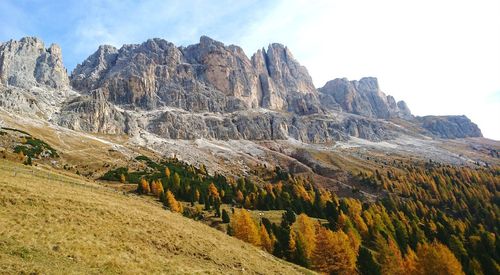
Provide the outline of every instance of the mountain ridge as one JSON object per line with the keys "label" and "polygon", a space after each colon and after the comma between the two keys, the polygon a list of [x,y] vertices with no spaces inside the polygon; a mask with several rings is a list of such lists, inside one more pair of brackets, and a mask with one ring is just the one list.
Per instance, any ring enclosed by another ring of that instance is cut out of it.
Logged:
{"label": "mountain ridge", "polygon": [[[367,77],[353,82],[341,77],[330,81],[323,87],[316,89],[306,68],[300,65],[288,48],[282,44],[274,43],[248,57],[239,46],[227,45],[203,35],[198,44],[178,47],[164,39],[154,38],[140,44],[125,44],[120,49],[107,45],[102,45],[67,76],[62,61],[62,51],[55,43],[45,50],[42,40],[35,38],[24,38],[18,41],[12,40],[0,45],[0,73],[3,89],[0,106],[21,113],[34,113],[57,124],[76,130],[114,134],[121,133],[136,135],[143,131],[148,131],[165,138],[182,139],[210,138],[219,139],[242,139],[257,140],[293,138],[303,142],[320,143],[343,140],[348,140],[350,136],[376,141],[391,139],[401,134],[397,127],[393,127],[390,121],[401,119],[421,129],[416,135],[422,134],[442,138],[458,138],[483,136],[478,127],[467,119],[461,119],[454,116],[415,118],[404,101],[398,101],[382,92],[375,77]],[[33,87],[61,94],[41,99],[43,91],[33,91]],[[27,70],[9,70],[20,66]]]}

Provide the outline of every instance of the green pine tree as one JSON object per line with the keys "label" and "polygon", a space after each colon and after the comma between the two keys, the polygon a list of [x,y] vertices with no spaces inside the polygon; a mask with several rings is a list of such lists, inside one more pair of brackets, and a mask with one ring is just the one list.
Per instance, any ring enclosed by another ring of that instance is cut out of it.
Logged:
{"label": "green pine tree", "polygon": [[223,209],[222,212],[222,222],[224,223],[228,223],[230,222],[230,218],[229,215],[225,209]]}

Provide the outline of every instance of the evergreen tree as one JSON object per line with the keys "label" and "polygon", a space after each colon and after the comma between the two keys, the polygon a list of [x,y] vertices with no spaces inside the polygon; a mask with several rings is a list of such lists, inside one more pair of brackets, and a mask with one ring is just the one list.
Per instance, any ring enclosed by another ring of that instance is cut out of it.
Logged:
{"label": "evergreen tree", "polygon": [[211,209],[210,204],[210,199],[208,197],[204,200],[205,206],[204,210],[205,209],[207,211],[209,211]]}
{"label": "evergreen tree", "polygon": [[296,220],[296,217],[294,211],[291,209],[289,208],[283,213],[282,218],[282,223],[284,223],[288,226],[292,225]]}
{"label": "evergreen tree", "polygon": [[359,254],[357,259],[357,263],[358,271],[359,271],[361,275],[381,275],[380,266],[376,261],[372,251],[366,247],[362,246],[359,251]]}
{"label": "evergreen tree", "polygon": [[224,223],[228,223],[230,222],[230,218],[229,215],[225,209],[223,209],[222,212],[222,222]]}
{"label": "evergreen tree", "polygon": [[180,188],[180,184],[181,182],[180,177],[175,171],[173,178],[173,183],[172,188],[173,192],[177,192]]}
{"label": "evergreen tree", "polygon": [[31,167],[32,163],[32,159],[31,156],[28,155],[28,156],[24,162],[23,164],[26,165],[30,165]]}
{"label": "evergreen tree", "polygon": [[217,217],[221,217],[221,211],[220,209],[221,203],[219,198],[217,198],[214,203],[215,215]]}

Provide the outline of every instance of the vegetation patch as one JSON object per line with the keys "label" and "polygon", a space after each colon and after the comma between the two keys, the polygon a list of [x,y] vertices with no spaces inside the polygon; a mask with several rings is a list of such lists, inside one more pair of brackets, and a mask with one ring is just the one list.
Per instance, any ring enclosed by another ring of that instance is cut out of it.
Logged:
{"label": "vegetation patch", "polygon": [[[386,195],[374,202],[365,202],[352,198],[339,198],[332,192],[318,187],[310,178],[292,174],[278,167],[260,172],[264,184],[256,184],[247,177],[226,177],[216,172],[211,176],[203,165],[198,168],[174,158],[155,161],[140,155],[135,160],[144,164],[140,170],[131,172],[126,168],[120,168],[110,171],[105,175],[116,180],[123,179],[137,184],[137,193],[154,196],[173,212],[183,212],[185,216],[197,219],[204,219],[204,212],[212,213],[219,221],[211,224],[220,229],[220,223],[227,224],[227,232],[231,235],[262,248],[278,257],[321,272],[336,274],[340,273],[383,274],[431,274],[429,267],[438,266],[448,274],[499,274],[497,246],[498,242],[498,187],[500,183],[499,168],[480,168],[458,167],[431,162],[394,162],[386,169],[360,172],[352,177],[362,186],[368,186]],[[283,211],[281,219],[269,219],[263,214],[268,211]],[[339,259],[335,263],[327,259]],[[352,192],[361,192],[354,187]]]}
{"label": "vegetation patch", "polygon": [[22,130],[11,128],[5,127],[1,127],[1,129],[6,130],[18,132],[26,135],[31,136],[29,133]]}
{"label": "vegetation patch", "polygon": [[28,157],[33,158],[48,157],[55,158],[59,157],[57,151],[45,142],[39,139],[30,136],[22,138],[24,139],[20,142],[24,145],[18,145],[14,147],[14,153],[21,153]]}

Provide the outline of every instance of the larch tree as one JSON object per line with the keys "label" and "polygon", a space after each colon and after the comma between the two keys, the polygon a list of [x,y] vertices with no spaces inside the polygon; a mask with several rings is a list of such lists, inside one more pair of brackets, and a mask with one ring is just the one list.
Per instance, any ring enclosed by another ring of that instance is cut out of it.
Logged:
{"label": "larch tree", "polygon": [[167,190],[166,195],[167,208],[168,206],[172,212],[182,212],[182,204],[176,200],[174,195],[173,194],[170,190]]}
{"label": "larch tree", "polygon": [[290,230],[289,237],[289,245],[288,249],[290,254],[293,255],[296,251],[296,234],[294,230]]}
{"label": "larch tree", "polygon": [[252,204],[250,198],[250,196],[246,196],[244,203],[244,208],[249,209],[253,208],[252,207]]}
{"label": "larch tree", "polygon": [[158,190],[159,192],[158,187],[156,181],[157,180],[153,180],[150,184],[150,188],[151,192],[154,196],[158,196]]}
{"label": "larch tree", "polygon": [[18,157],[20,161],[24,161],[25,157],[25,155],[23,151],[21,150],[20,152],[19,150]]}
{"label": "larch tree", "polygon": [[417,256],[414,251],[410,248],[409,247],[404,258],[404,268],[407,274],[416,274],[417,270],[417,260],[418,260]]}
{"label": "larch tree", "polygon": [[318,224],[317,229],[316,243],[311,260],[313,268],[318,271],[333,274],[351,274],[355,272],[356,266],[356,254],[352,247],[348,236],[341,230],[334,232]]}
{"label": "larch tree", "polygon": [[200,193],[198,189],[196,189],[194,193],[194,201],[198,201],[199,203],[200,197]]}
{"label": "larch tree", "polygon": [[305,256],[307,260],[310,260],[311,256],[316,244],[316,235],[315,224],[314,220],[310,218],[305,214],[300,214],[297,218],[293,226],[297,236],[297,240],[300,241],[303,246]]}
{"label": "larch tree", "polygon": [[153,180],[151,184],[151,191],[155,196],[159,198],[163,192],[163,187],[160,181],[154,180]]}
{"label": "larch tree", "polygon": [[260,246],[261,241],[257,227],[250,215],[248,211],[244,210],[241,210],[234,213],[230,223],[232,230],[233,236],[239,239],[252,244],[256,246]]}
{"label": "larch tree", "polygon": [[208,187],[209,196],[210,196],[215,200],[219,198],[220,197],[219,194],[217,187],[213,184],[215,183],[210,183],[210,185]]}
{"label": "larch tree", "polygon": [[243,193],[239,190],[237,190],[235,197],[236,202],[240,204],[242,204],[244,200],[244,198]]}
{"label": "larch tree", "polygon": [[260,228],[260,235],[261,245],[263,249],[270,253],[274,252],[273,251],[273,247],[274,245],[264,225],[261,225]]}
{"label": "larch tree", "polygon": [[404,261],[399,248],[396,243],[392,238],[386,239],[379,234],[376,238],[376,246],[378,253],[377,259],[379,264],[381,265],[381,274],[401,275],[405,275]]}
{"label": "larch tree", "polygon": [[170,176],[171,172],[169,168],[167,166],[165,169],[165,174],[167,179],[170,179]]}
{"label": "larch tree", "polygon": [[462,267],[460,263],[453,254],[448,247],[435,241],[430,244],[424,244],[420,245],[417,249],[416,258],[417,256],[416,274],[450,275],[454,274],[455,275],[464,274]]}
{"label": "larch tree", "polygon": [[142,193],[140,194],[146,194],[150,193],[150,186],[146,179],[142,178],[140,182],[140,190],[138,190]]}
{"label": "larch tree", "polygon": [[204,164],[201,164],[199,168],[200,172],[202,175],[207,175],[207,173],[208,175],[207,170]]}
{"label": "larch tree", "polygon": [[158,192],[157,197],[160,198],[161,194],[164,193],[164,189],[162,184],[160,180],[157,180],[157,186]]}

